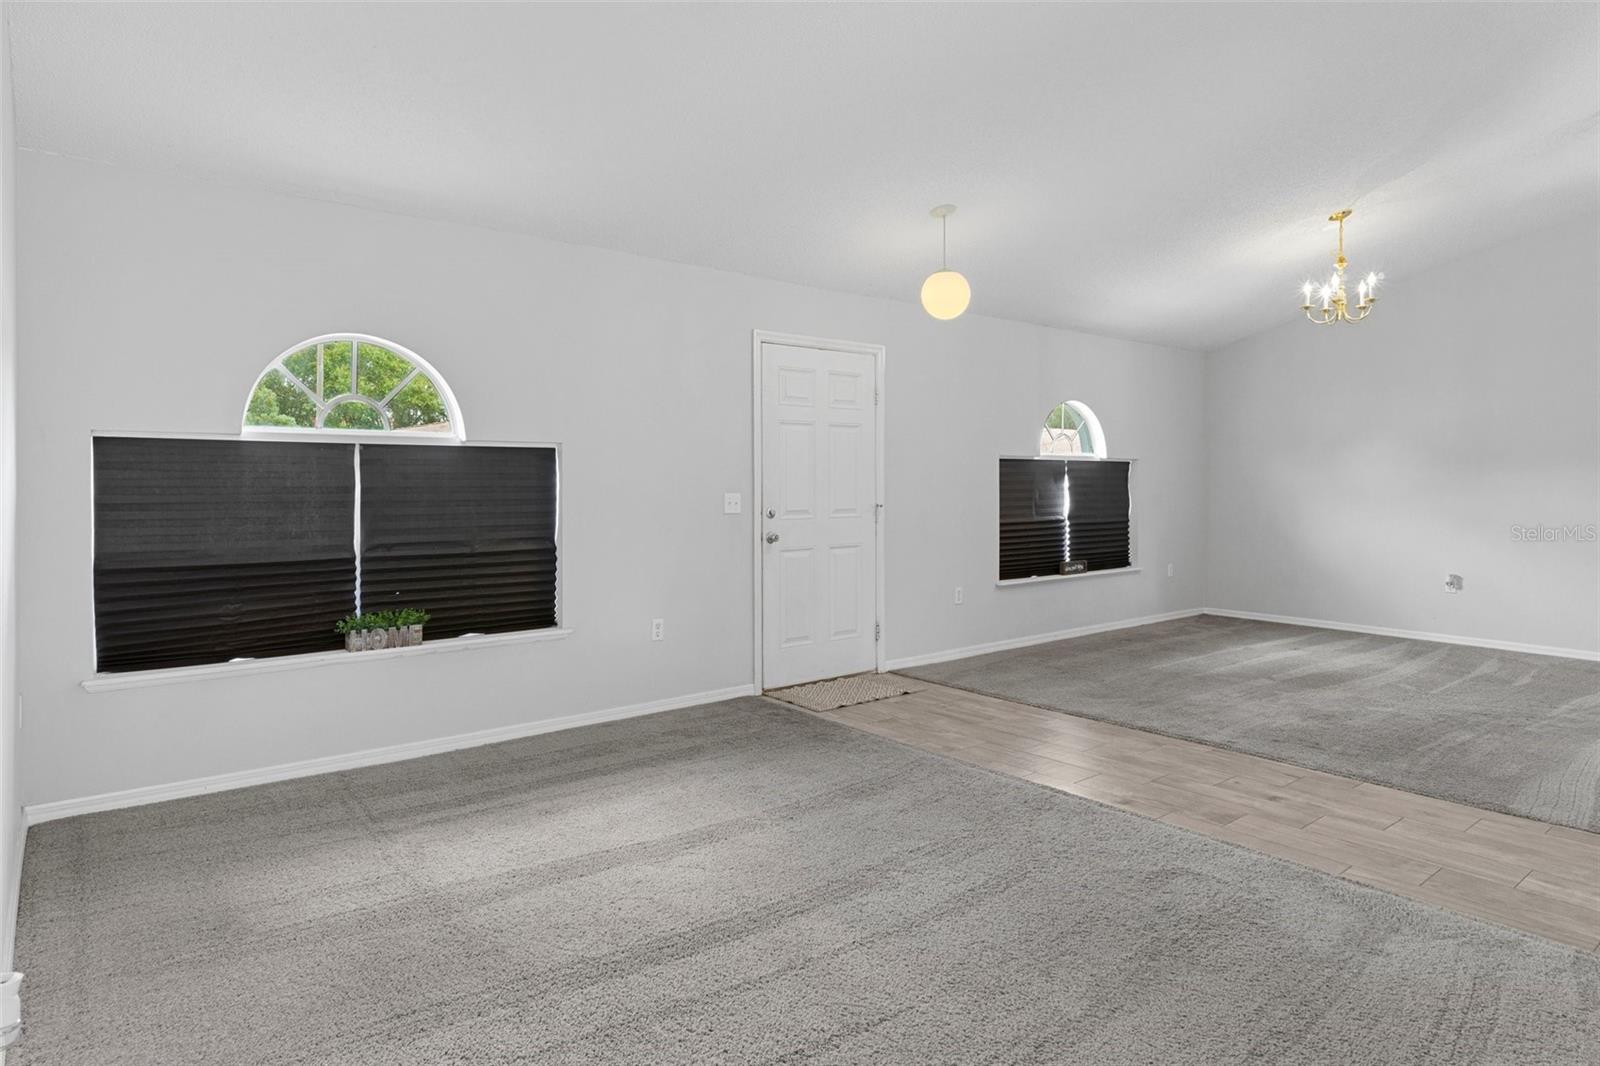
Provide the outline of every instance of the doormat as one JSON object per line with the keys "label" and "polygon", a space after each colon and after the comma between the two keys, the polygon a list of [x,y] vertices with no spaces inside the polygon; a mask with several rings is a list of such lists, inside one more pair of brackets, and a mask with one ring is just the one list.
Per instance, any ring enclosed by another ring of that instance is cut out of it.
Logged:
{"label": "doormat", "polygon": [[874,674],[861,674],[768,691],[766,695],[812,711],[828,711],[870,702],[917,691],[920,687],[894,675]]}

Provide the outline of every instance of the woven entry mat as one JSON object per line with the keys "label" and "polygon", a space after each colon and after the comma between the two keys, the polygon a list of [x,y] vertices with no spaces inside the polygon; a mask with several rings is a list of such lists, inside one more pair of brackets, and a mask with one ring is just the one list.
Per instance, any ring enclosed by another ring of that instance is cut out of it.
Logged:
{"label": "woven entry mat", "polygon": [[883,699],[916,691],[921,687],[896,676],[879,674],[860,674],[768,691],[766,695],[812,711],[829,711]]}

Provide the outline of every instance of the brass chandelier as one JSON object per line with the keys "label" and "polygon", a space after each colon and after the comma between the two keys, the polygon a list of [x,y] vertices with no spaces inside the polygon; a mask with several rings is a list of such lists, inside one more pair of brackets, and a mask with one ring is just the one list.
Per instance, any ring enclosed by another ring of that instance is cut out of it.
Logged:
{"label": "brass chandelier", "polygon": [[[1375,292],[1378,283],[1385,276],[1380,273],[1368,273],[1358,284],[1357,301],[1353,307],[1349,304],[1345,283],[1345,272],[1348,264],[1343,248],[1344,222],[1353,213],[1348,208],[1330,215],[1328,220],[1338,223],[1338,242],[1334,272],[1326,283],[1318,287],[1308,280],[1302,287],[1303,302],[1301,308],[1309,320],[1317,324],[1331,324],[1335,322],[1360,322],[1370,314],[1377,299]],[[1320,300],[1320,308],[1314,304],[1314,300]]]}

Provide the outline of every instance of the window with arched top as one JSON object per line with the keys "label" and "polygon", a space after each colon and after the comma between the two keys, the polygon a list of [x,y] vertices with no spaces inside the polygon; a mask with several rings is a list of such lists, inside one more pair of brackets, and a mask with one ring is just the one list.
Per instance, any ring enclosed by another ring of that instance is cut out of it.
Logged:
{"label": "window with arched top", "polygon": [[445,435],[460,439],[465,437],[460,411],[445,382],[424,359],[398,344],[362,334],[331,334],[307,340],[275,358],[260,375],[250,393],[242,421],[245,431],[298,430],[356,431]]}
{"label": "window with arched top", "polygon": [[1100,421],[1086,404],[1068,399],[1046,413],[1034,455],[999,457],[999,509],[998,582],[1002,585],[1113,571],[1135,571],[1132,520],[1131,460],[1110,458]]}
{"label": "window with arched top", "polygon": [[1087,406],[1077,401],[1060,402],[1047,414],[1040,434],[1038,454],[1042,456],[1089,456],[1105,458],[1107,454],[1104,435],[1098,419]]}
{"label": "window with arched top", "polygon": [[252,384],[239,436],[93,436],[95,662],[100,674],[174,670],[301,654],[407,648],[425,638],[433,642],[554,629],[559,626],[559,456],[556,444],[468,442],[456,400],[430,364],[401,346],[365,334],[332,334],[305,340],[274,359]]}

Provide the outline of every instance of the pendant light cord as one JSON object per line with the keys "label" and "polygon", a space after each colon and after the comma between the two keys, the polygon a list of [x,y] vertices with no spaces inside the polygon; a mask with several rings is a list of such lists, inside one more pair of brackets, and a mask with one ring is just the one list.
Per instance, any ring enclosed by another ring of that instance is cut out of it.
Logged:
{"label": "pendant light cord", "polygon": [[941,216],[941,271],[948,271],[947,256],[947,233],[948,215]]}

